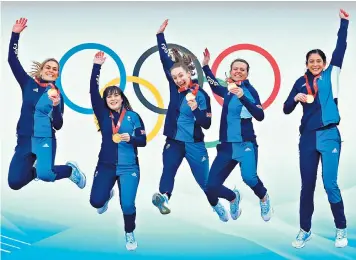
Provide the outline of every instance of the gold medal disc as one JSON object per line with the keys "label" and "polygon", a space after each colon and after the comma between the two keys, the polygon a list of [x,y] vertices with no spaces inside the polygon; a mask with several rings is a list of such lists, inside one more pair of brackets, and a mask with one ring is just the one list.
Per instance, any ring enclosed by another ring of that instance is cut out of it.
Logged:
{"label": "gold medal disc", "polygon": [[55,89],[52,89],[48,90],[48,96],[52,97],[56,97],[58,94],[57,90]]}
{"label": "gold medal disc", "polygon": [[122,142],[121,141],[121,135],[117,133],[113,135],[112,138],[113,142],[118,143]]}
{"label": "gold medal disc", "polygon": [[314,97],[311,95],[307,95],[307,103],[313,103],[314,101]]}
{"label": "gold medal disc", "polygon": [[235,88],[237,88],[237,85],[234,83],[229,83],[228,86],[228,91],[230,91]]}
{"label": "gold medal disc", "polygon": [[186,100],[189,101],[193,101],[195,99],[195,95],[191,93],[188,93],[186,96]]}

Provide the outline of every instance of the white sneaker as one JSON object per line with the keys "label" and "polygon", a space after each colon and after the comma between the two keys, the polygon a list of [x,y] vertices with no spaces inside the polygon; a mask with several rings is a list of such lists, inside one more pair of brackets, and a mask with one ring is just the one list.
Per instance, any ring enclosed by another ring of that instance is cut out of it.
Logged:
{"label": "white sneaker", "polygon": [[347,234],[347,230],[346,228],[344,229],[336,229],[336,230],[335,247],[340,248],[346,247],[348,244]]}
{"label": "white sneaker", "polygon": [[219,201],[217,205],[213,207],[214,210],[218,215],[221,221],[226,222],[229,220],[228,214],[224,206],[223,206]]}
{"label": "white sneaker", "polygon": [[273,212],[273,210],[270,204],[270,199],[268,194],[266,194],[266,198],[267,197],[265,202],[262,202],[260,199],[261,216],[263,220],[267,222],[268,221],[270,220]]}
{"label": "white sneaker", "polygon": [[105,202],[104,206],[98,209],[97,210],[98,214],[102,214],[107,211],[108,207],[108,204],[110,200],[111,200],[114,195],[114,191],[113,188],[110,192],[110,196],[106,203]]}
{"label": "white sneaker", "polygon": [[137,247],[137,243],[135,239],[134,233],[132,232],[130,233],[125,233],[126,244],[126,248],[127,250],[132,251],[136,249]]}
{"label": "white sneaker", "polygon": [[78,187],[82,189],[85,187],[86,183],[86,177],[84,173],[80,170],[77,163],[72,161],[70,161],[65,164],[69,166],[72,168],[72,173],[70,177],[69,178],[73,183],[77,184]]}
{"label": "white sneaker", "polygon": [[240,202],[242,198],[238,190],[236,188],[233,190],[236,196],[235,200],[232,202],[230,202],[230,214],[232,219],[235,220],[241,215],[242,210],[240,206]]}
{"label": "white sneaker", "polygon": [[298,249],[302,248],[304,247],[306,242],[311,239],[311,231],[307,232],[301,229],[300,230],[295,240],[295,241],[292,242],[292,246]]}
{"label": "white sneaker", "polygon": [[152,202],[154,206],[156,206],[159,210],[161,214],[166,215],[164,214],[169,214],[171,211],[168,205],[168,197],[166,194],[156,193],[155,193],[152,198]]}

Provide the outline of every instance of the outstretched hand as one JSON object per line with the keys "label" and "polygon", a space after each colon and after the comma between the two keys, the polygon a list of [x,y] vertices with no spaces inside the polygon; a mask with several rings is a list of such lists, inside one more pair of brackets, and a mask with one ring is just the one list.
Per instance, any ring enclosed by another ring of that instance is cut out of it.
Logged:
{"label": "outstretched hand", "polygon": [[162,33],[165,31],[166,27],[168,24],[168,19],[166,19],[162,24],[159,29],[157,33],[157,34]]}
{"label": "outstretched hand", "polygon": [[105,56],[104,58],[104,52],[100,51],[98,52],[97,52],[94,58],[94,64],[98,64],[101,65],[105,62],[106,58]]}
{"label": "outstretched hand", "polygon": [[16,20],[16,22],[13,27],[12,31],[16,33],[20,33],[27,27],[26,22],[27,24],[27,19],[25,18],[21,18],[18,20]]}
{"label": "outstretched hand", "polygon": [[341,9],[340,10],[339,15],[341,19],[344,19],[349,20],[349,15],[345,10]]}
{"label": "outstretched hand", "polygon": [[210,60],[210,53],[208,49],[206,47],[205,50],[203,53],[204,56],[202,64],[204,65],[202,66],[208,65]]}

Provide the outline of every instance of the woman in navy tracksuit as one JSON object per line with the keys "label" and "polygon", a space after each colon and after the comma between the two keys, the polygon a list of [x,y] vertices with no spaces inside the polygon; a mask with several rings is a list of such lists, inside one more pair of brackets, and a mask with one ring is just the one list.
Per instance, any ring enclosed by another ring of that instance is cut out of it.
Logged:
{"label": "woman in navy tracksuit", "polygon": [[208,65],[210,59],[210,55],[207,48],[204,53],[203,70],[206,76],[208,82],[213,92],[224,99],[223,107],[220,124],[219,139],[221,143],[217,147],[217,155],[210,169],[207,187],[207,195],[209,203],[217,213],[220,219],[225,222],[228,221],[228,215],[224,207],[219,201],[219,197],[230,201],[230,212],[231,218],[235,220],[240,216],[241,212],[240,202],[241,198],[239,191],[236,189],[233,191],[226,188],[222,190],[223,184],[226,179],[238,163],[240,163],[241,173],[243,180],[254,192],[260,200],[261,216],[264,221],[270,221],[272,210],[267,190],[257,175],[258,147],[253,127],[252,117],[261,122],[264,118],[264,114],[258,94],[247,78],[249,70],[249,64],[244,59],[237,59],[232,62],[230,66],[230,75],[228,88],[221,86],[213,74]]}
{"label": "woman in navy tracksuit", "polygon": [[191,58],[185,54],[182,56],[177,50],[173,49],[174,63],[169,56],[167,45],[163,33],[168,23],[167,19],[161,26],[157,34],[157,42],[161,61],[167,78],[169,82],[170,92],[170,101],[164,127],[164,133],[167,137],[163,152],[163,172],[160,181],[159,192],[153,195],[152,201],[162,214],[166,214],[171,213],[167,203],[172,194],[175,176],[183,158],[187,159],[193,174],[200,187],[205,191],[209,170],[209,160],[207,150],[204,143],[204,135],[201,128],[209,129],[211,124],[211,116],[210,99],[206,92],[194,81],[191,79],[193,68]]}
{"label": "woman in navy tracksuit", "polygon": [[64,104],[58,89],[55,85],[55,81],[59,74],[59,65],[56,59],[48,59],[41,63],[34,63],[34,70],[31,74],[33,78],[26,73],[19,61],[18,56],[18,42],[20,33],[26,28],[27,18],[18,19],[13,27],[9,48],[8,61],[11,69],[15,77],[21,88],[22,94],[22,105],[20,118],[17,125],[17,145],[15,149],[15,153],[11,161],[9,169],[8,182],[11,189],[18,190],[25,186],[34,179],[38,179],[48,182],[53,182],[60,179],[68,178],[76,184],[79,188],[83,189],[86,183],[86,179],[84,174],[80,170],[75,162],[69,162],[65,165],[54,165],[56,150],[56,142],[55,131],[61,129],[63,124],[63,118]]}
{"label": "woman in navy tracksuit", "polygon": [[113,187],[117,180],[119,190],[120,202],[123,213],[125,228],[126,248],[129,250],[134,250],[138,247],[134,236],[136,213],[135,200],[140,177],[140,171],[137,147],[146,147],[146,136],[144,124],[139,115],[133,111],[128,100],[119,87],[115,86],[110,86],[105,89],[102,99],[99,90],[99,80],[101,67],[106,59],[103,52],[99,52],[95,55],[90,84],[90,93],[92,106],[99,125],[102,136],[102,141],[98,164],[95,171],[93,184],[91,192],[90,201],[91,205],[98,209],[98,213],[101,214],[107,210],[109,200],[113,197]]}
{"label": "woman in navy tracksuit", "polygon": [[300,198],[300,230],[295,240],[292,244],[295,248],[300,248],[304,247],[306,241],[310,239],[311,233],[311,221],[314,208],[314,204],[313,199],[317,175],[317,170],[320,158],[322,162],[322,174],[324,186],[330,204],[336,227],[336,232],[335,247],[345,247],[348,243],[347,238],[346,221],[343,202],[339,188],[337,184],[337,177],[340,153],[341,151],[341,139],[339,131],[337,127],[340,121],[340,117],[337,105],[339,84],[338,80],[347,45],[348,14],[341,9],[340,14],[341,20],[336,47],[333,53],[329,67],[325,71],[326,61],[326,57],[323,51],[317,49],[309,51],[306,56],[306,64],[307,70],[304,75],[297,79],[284,105],[284,113],[289,115],[300,101],[303,107],[303,115],[300,127],[300,141],[299,145],[300,157],[300,169],[302,186]]}

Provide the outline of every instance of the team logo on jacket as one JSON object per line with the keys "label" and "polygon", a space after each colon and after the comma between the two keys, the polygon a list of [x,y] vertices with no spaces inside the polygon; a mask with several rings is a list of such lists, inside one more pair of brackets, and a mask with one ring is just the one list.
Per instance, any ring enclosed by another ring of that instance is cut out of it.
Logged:
{"label": "team logo on jacket", "polygon": [[218,82],[214,81],[210,76],[207,76],[207,80],[209,83],[215,85],[213,86],[218,86]]}
{"label": "team logo on jacket", "polygon": [[145,135],[146,134],[145,130],[140,130],[141,134],[141,135]]}
{"label": "team logo on jacket", "polygon": [[163,43],[161,45],[161,49],[163,49],[165,53],[169,53],[169,50],[168,50],[166,45]]}
{"label": "team logo on jacket", "polygon": [[129,116],[127,116],[127,120],[130,121],[131,121],[131,117]]}
{"label": "team logo on jacket", "polygon": [[210,117],[212,117],[212,113],[206,113],[206,117],[212,118]]}
{"label": "team logo on jacket", "polygon": [[170,146],[170,144],[167,144],[166,147],[167,150]]}
{"label": "team logo on jacket", "polygon": [[15,55],[18,56],[18,44],[15,43],[13,47]]}

